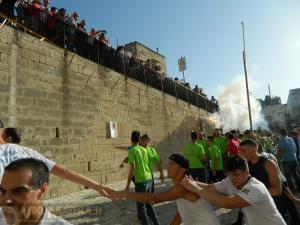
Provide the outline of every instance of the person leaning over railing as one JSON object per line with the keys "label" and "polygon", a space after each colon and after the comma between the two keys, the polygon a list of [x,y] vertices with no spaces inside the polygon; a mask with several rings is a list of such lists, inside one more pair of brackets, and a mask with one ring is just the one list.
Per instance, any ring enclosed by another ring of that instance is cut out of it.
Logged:
{"label": "person leaning over railing", "polygon": [[39,30],[39,22],[41,14],[42,6],[40,0],[33,0],[32,4],[30,5],[29,6],[29,12],[30,14],[28,20],[28,24],[31,28],[33,31],[38,32]]}
{"label": "person leaning over railing", "polygon": [[110,42],[106,34],[106,32],[104,33],[103,31],[99,36],[99,41],[105,45],[105,46],[110,47],[111,47]]}
{"label": "person leaning over railing", "polygon": [[79,13],[77,12],[73,12],[72,15],[67,18],[65,22],[66,22],[65,28],[66,28],[67,39],[67,43],[66,47],[71,51],[74,52],[76,51],[75,46],[75,37],[77,26],[77,21],[79,17]]}
{"label": "person leaning over railing", "polygon": [[48,38],[52,41],[56,34],[55,32],[56,28],[56,24],[57,8],[55,7],[51,7],[50,12],[48,15],[47,27],[48,29]]}
{"label": "person leaning over railing", "polygon": [[67,17],[67,12],[65,8],[60,8],[57,13],[57,14],[56,18],[59,19],[59,20],[64,22],[67,18],[68,16]]}
{"label": "person leaning over railing", "polygon": [[77,27],[75,39],[75,43],[76,53],[83,57],[88,58],[89,54],[88,41],[88,34],[87,34],[85,26],[86,26],[86,20],[82,19],[78,24],[77,22]]}
{"label": "person leaning over railing", "polygon": [[51,12],[49,7],[50,1],[51,0],[44,0],[41,9],[40,17],[39,32],[44,36],[48,37],[48,18]]}

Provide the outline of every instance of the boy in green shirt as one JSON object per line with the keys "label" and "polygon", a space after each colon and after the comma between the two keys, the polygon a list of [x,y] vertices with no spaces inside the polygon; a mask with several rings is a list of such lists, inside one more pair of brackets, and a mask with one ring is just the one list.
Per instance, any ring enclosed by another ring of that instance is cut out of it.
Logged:
{"label": "boy in green shirt", "polygon": [[186,145],[183,150],[184,155],[189,161],[189,173],[193,178],[193,179],[198,181],[205,182],[206,180],[206,176],[204,166],[205,156],[205,152],[202,146],[203,145],[198,144],[197,141],[197,133],[195,132],[191,132],[191,136],[192,142]]}
{"label": "boy in green shirt", "polygon": [[[149,157],[148,150],[142,146],[138,146],[140,139],[140,131],[133,131],[131,135],[131,142],[133,147],[128,151],[128,164],[130,165],[130,169],[125,190],[128,191],[133,175],[135,178],[135,192],[144,193],[150,193],[152,188],[152,176],[151,172],[149,168]],[[148,225],[152,224],[155,225],[159,225],[158,218],[152,204],[148,203],[143,203],[137,202],[137,216],[139,220],[142,225]]]}
{"label": "boy in green shirt", "polygon": [[212,136],[210,136],[207,138],[210,152],[210,170],[211,168],[210,180],[211,182],[215,182],[220,181],[225,178],[225,173],[224,175],[223,167],[222,156],[220,150],[217,145],[214,144],[214,137]]}
{"label": "boy in green shirt", "polygon": [[154,185],[153,168],[154,163],[160,173],[160,178],[161,182],[164,182],[164,176],[163,171],[161,165],[161,160],[159,155],[156,150],[152,147],[149,146],[150,142],[150,139],[148,135],[146,134],[145,134],[141,136],[139,144],[148,150],[149,158],[148,166],[151,172],[152,176],[152,187],[151,192],[154,193]]}
{"label": "boy in green shirt", "polygon": [[206,179],[206,183],[209,180],[210,170],[209,160],[210,156],[209,147],[207,139],[205,136],[205,133],[203,131],[199,131],[201,132],[198,132],[198,138],[197,143],[201,145],[203,147],[205,154],[205,167]]}
{"label": "boy in green shirt", "polygon": [[226,139],[225,137],[221,135],[221,133],[219,129],[215,129],[214,134],[214,143],[220,150],[222,157],[222,158],[226,158],[228,155],[227,148],[228,144]]}

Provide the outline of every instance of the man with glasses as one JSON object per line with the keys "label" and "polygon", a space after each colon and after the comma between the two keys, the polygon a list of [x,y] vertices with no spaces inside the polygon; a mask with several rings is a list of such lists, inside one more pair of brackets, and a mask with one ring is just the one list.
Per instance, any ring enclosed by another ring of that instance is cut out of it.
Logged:
{"label": "man with glasses", "polygon": [[225,164],[225,170],[228,177],[220,182],[212,184],[207,184],[194,181],[190,178],[184,178],[181,184],[186,188],[204,198],[211,203],[219,207],[232,209],[235,208],[242,208],[246,221],[246,225],[287,225],[278,211],[272,198],[264,184],[253,177],[250,176],[247,162],[242,156],[237,155],[228,159]]}

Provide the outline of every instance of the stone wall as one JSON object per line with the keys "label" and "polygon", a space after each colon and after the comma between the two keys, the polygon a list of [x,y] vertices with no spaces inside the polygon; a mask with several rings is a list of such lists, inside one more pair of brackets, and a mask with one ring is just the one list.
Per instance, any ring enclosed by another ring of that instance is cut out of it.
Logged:
{"label": "stone wall", "polygon": [[[22,144],[36,149],[49,158],[65,166],[70,169],[86,175],[102,183],[125,179],[128,173],[126,169],[120,170],[118,166],[126,155],[128,151],[115,148],[115,144],[130,145],[130,137],[131,130],[139,130],[143,133],[147,132],[152,138],[153,144],[158,149],[165,163],[169,154],[181,150],[182,146],[189,140],[189,131],[201,128],[207,129],[209,124],[205,123],[208,113],[173,97],[131,79],[126,79],[120,74],[79,57],[53,45],[17,30],[4,26],[0,31],[0,119],[4,121],[7,126],[14,126],[21,129],[22,137]],[[78,190],[83,187],[66,182],[54,177],[51,181],[49,198]],[[118,138],[114,139],[109,138],[109,121],[115,121],[118,125]]]}

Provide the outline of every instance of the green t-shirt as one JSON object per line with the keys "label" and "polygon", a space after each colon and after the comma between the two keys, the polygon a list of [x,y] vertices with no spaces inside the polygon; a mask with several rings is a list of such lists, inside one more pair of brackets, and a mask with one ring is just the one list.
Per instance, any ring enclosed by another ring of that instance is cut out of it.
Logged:
{"label": "green t-shirt", "polygon": [[154,162],[158,162],[160,161],[160,157],[155,149],[151,147],[147,147],[148,152],[149,156],[149,162],[148,166],[152,174],[153,170],[153,166]]}
{"label": "green t-shirt", "polygon": [[273,142],[272,138],[268,137],[261,137],[260,139],[260,143],[262,144],[264,151],[269,152],[270,152],[270,150],[272,146]]}
{"label": "green t-shirt", "polygon": [[189,161],[189,167],[190,169],[203,168],[204,166],[201,160],[201,158],[205,156],[205,152],[202,146],[203,145],[201,145],[197,143],[190,143],[186,145],[183,150],[185,156]]}
{"label": "green t-shirt", "polygon": [[138,183],[144,182],[148,180],[152,179],[152,174],[149,168],[149,156],[148,151],[147,149],[140,146],[133,146],[128,152],[128,162],[130,165],[134,164],[135,166],[135,173],[134,171],[135,182]]}
{"label": "green t-shirt", "polygon": [[241,139],[241,142],[251,139],[249,137],[245,135],[245,137],[244,135]]}
{"label": "green t-shirt", "polygon": [[197,143],[201,145],[203,148],[205,152],[205,156],[208,157],[210,156],[209,147],[207,139],[202,139],[204,140],[198,140]]}
{"label": "green t-shirt", "polygon": [[227,155],[227,146],[228,144],[226,138],[223,136],[218,136],[220,137],[215,137],[214,140],[214,145],[216,145],[220,150],[222,157],[228,156]]}
{"label": "green t-shirt", "polygon": [[215,145],[211,146],[209,146],[210,154],[210,167],[212,171],[214,168],[214,163],[216,157],[218,160],[217,169],[215,170],[223,170],[223,166],[221,153],[219,148]]}

